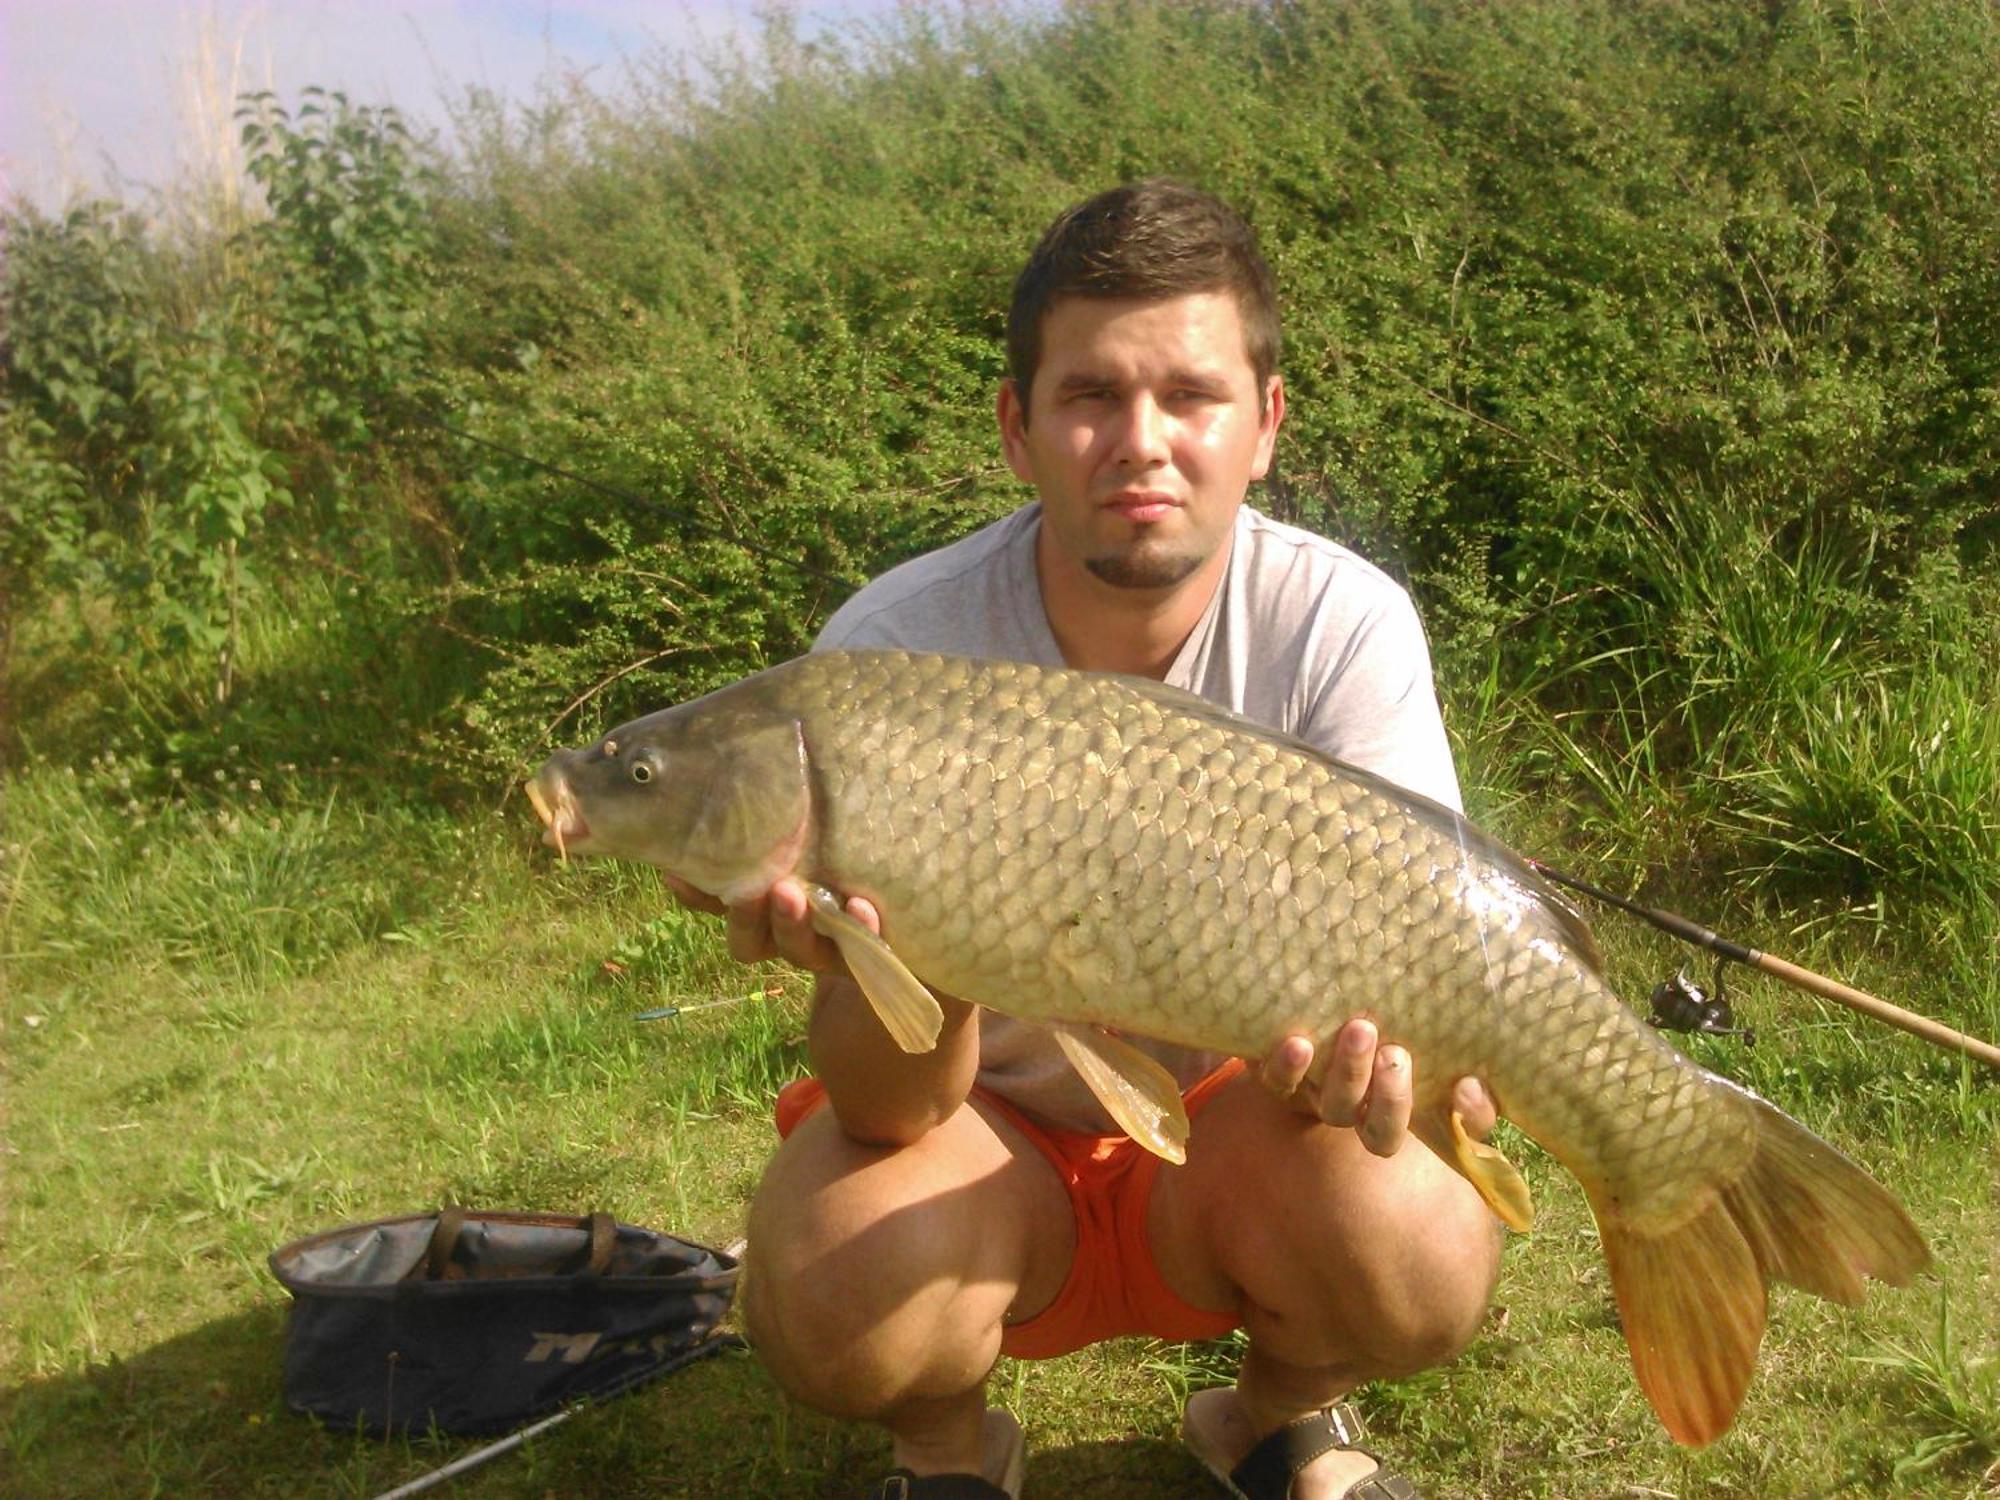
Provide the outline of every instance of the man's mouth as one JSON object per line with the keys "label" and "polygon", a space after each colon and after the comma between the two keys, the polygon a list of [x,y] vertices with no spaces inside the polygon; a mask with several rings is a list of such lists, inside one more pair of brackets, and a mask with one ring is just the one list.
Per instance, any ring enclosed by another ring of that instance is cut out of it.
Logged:
{"label": "man's mouth", "polygon": [[554,847],[560,858],[566,859],[569,848],[585,842],[589,837],[589,828],[575,804],[567,782],[557,778],[545,789],[542,776],[525,783],[525,795],[544,825],[543,842]]}
{"label": "man's mouth", "polygon": [[1131,522],[1146,523],[1161,521],[1181,506],[1171,496],[1158,492],[1126,491],[1110,497],[1102,507]]}

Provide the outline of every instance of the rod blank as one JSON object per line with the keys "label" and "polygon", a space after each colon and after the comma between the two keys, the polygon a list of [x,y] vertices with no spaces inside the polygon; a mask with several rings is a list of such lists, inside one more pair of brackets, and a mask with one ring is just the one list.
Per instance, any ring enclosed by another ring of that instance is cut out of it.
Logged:
{"label": "rod blank", "polygon": [[1963,1052],[2000,1072],[2000,1048],[1934,1020],[1766,953],[1758,953],[1752,963],[1756,968],[1798,988],[1845,1005],[1951,1051]]}
{"label": "rod blank", "polygon": [[1948,1050],[1966,1055],[2000,1072],[2000,1048],[1935,1020],[1756,949],[1737,944],[1677,914],[1629,900],[1556,869],[1534,858],[1523,862],[1544,877],[1637,916],[1683,941],[1754,968],[1794,987],[1841,1004]]}

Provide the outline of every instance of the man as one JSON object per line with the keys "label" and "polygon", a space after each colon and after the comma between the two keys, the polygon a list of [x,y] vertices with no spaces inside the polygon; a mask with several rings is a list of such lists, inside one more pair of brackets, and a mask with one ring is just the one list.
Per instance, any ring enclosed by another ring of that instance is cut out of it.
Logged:
{"label": "man", "polygon": [[[1290,1037],[1254,1065],[1147,1044],[1182,1082],[1193,1124],[1186,1165],[1168,1168],[1121,1136],[1042,1031],[943,996],[945,1027],[933,1053],[904,1055],[882,1029],[789,880],[728,914],[732,951],[745,960],[780,954],[819,973],[809,1039],[816,1078],[788,1088],[779,1108],[785,1138],[752,1204],[746,1316],[759,1353],[791,1396],[824,1412],[887,1427],[897,1470],[876,1493],[919,1500],[1016,1495],[1023,1447],[1017,1423],[984,1403],[984,1379],[997,1356],[1048,1357],[1118,1333],[1196,1339],[1247,1326],[1249,1345],[1236,1385],[1191,1399],[1183,1431],[1195,1456],[1240,1496],[1393,1500],[1417,1493],[1355,1442],[1341,1398],[1366,1379],[1406,1375],[1455,1355],[1482,1319],[1497,1270],[1498,1228],[1471,1188],[1407,1136],[1439,1125],[1412,1115],[1412,1062],[1353,1020],[1317,1055],[1312,1037]],[[1045,235],[1016,286],[997,413],[1007,461],[1038,503],[869,584],[832,618],[819,646],[889,646],[1162,677],[1454,806],[1458,798],[1420,626],[1403,591],[1352,553],[1245,508],[1246,487],[1266,472],[1285,411],[1272,280],[1245,225],[1215,198],[1167,181],[1115,189],[1069,211]],[[1495,1110],[1481,1084],[1459,1080],[1452,1101],[1477,1130],[1490,1130]]]}

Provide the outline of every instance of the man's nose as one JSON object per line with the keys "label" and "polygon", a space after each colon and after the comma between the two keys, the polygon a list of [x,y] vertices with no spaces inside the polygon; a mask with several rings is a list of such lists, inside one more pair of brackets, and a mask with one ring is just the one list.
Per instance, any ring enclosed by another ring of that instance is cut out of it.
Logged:
{"label": "man's nose", "polygon": [[1149,394],[1141,392],[1126,403],[1122,411],[1117,456],[1120,462],[1135,467],[1151,467],[1166,462],[1170,453],[1167,415]]}

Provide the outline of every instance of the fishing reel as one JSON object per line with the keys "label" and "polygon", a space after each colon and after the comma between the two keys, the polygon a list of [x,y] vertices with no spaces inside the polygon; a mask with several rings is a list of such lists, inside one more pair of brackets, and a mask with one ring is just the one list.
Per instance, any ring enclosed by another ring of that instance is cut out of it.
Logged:
{"label": "fishing reel", "polygon": [[1689,978],[1685,967],[1655,987],[1651,995],[1652,1023],[1661,1029],[1721,1036],[1740,1036],[1746,1045],[1755,1044],[1754,1029],[1736,1027],[1732,1008],[1726,996],[1724,974],[1725,960],[1718,959],[1710,991],[1705,991]]}

